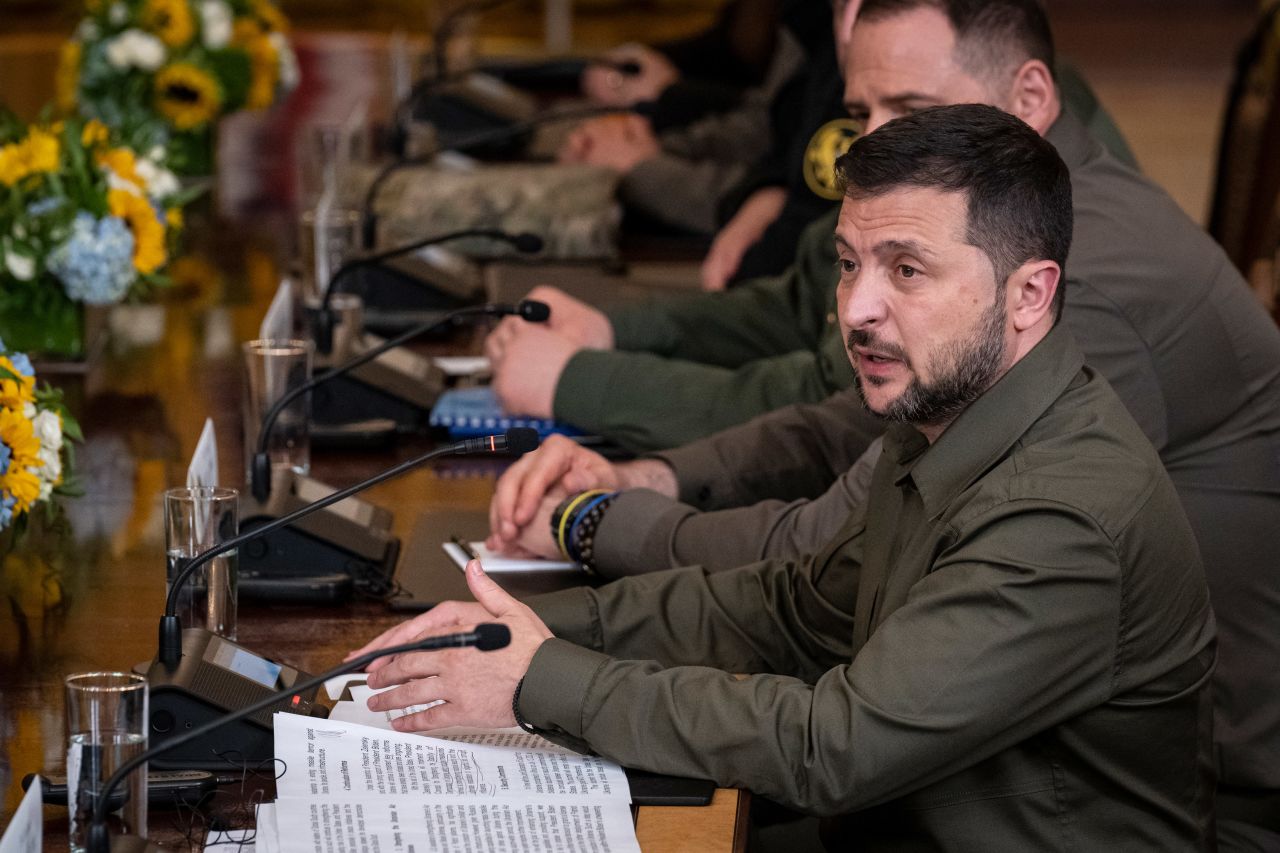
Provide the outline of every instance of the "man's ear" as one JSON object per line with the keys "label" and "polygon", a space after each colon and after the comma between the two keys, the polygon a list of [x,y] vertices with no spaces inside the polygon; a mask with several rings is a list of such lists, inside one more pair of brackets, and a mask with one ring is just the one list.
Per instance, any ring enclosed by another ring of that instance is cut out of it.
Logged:
{"label": "man's ear", "polygon": [[1022,64],[1015,74],[1009,93],[1009,111],[1044,136],[1057,118],[1060,110],[1056,87],[1051,72],[1042,61],[1033,59]]}
{"label": "man's ear", "polygon": [[1017,269],[1009,279],[1008,286],[1010,298],[1009,313],[1010,321],[1017,332],[1026,332],[1047,319],[1048,326],[1052,326],[1054,297],[1061,283],[1061,269],[1057,263],[1048,260],[1028,261]]}

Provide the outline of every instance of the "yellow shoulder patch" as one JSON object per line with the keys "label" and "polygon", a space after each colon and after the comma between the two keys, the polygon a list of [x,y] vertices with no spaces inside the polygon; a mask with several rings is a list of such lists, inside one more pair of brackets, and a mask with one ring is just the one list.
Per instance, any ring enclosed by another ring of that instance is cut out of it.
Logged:
{"label": "yellow shoulder patch", "polygon": [[836,200],[840,198],[840,193],[836,185],[835,161],[846,152],[859,135],[859,125],[850,118],[839,118],[826,123],[815,132],[806,148],[803,167],[806,183],[814,193],[825,199]]}

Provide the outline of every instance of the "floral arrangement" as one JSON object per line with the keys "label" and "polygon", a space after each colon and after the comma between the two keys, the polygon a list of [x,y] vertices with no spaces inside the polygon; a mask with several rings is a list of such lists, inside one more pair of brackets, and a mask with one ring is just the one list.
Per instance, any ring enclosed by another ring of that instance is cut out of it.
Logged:
{"label": "floral arrangement", "polygon": [[211,128],[218,117],[243,108],[262,109],[271,106],[282,92],[292,89],[298,81],[297,61],[287,38],[288,22],[272,0],[86,0],[86,12],[73,38],[63,45],[57,79],[59,106],[67,113],[96,118],[121,131],[136,147],[167,146],[172,167],[181,174],[204,174],[212,171]]}
{"label": "floral arrangement", "polygon": [[51,499],[54,494],[76,494],[70,475],[73,464],[72,446],[68,440],[81,440],[79,426],[64,407],[61,392],[47,386],[38,390],[33,366],[26,354],[8,351],[4,342],[0,340],[0,533],[13,526],[20,530],[33,509],[43,505],[51,512],[54,506]]}
{"label": "floral arrangement", "polygon": [[163,272],[182,224],[182,205],[191,194],[183,192],[176,177],[162,165],[163,151],[140,154],[116,141],[102,122],[73,120],[26,125],[9,115],[0,112],[0,334],[18,349],[63,354],[77,350],[65,337],[80,333],[81,305],[109,305],[166,283]]}

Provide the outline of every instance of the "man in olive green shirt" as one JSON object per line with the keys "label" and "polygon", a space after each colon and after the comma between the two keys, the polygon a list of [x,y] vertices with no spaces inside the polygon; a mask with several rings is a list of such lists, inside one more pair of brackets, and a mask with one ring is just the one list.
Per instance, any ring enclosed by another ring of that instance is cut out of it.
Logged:
{"label": "man in olive green shirt", "polygon": [[513,630],[511,647],[497,652],[405,655],[375,668],[370,685],[397,687],[369,701],[375,711],[440,700],[444,703],[396,721],[397,729],[519,724],[632,766],[743,786],[800,810],[841,818],[840,837],[862,849],[1091,850],[1121,848],[1199,850],[1211,848],[1210,706],[1207,687],[1214,656],[1212,615],[1192,533],[1156,454],[1106,382],[1086,366],[1066,331],[1054,328],[1071,229],[1069,172],[1052,147],[1014,117],[992,107],[970,105],[922,110],[858,141],[840,164],[846,192],[836,236],[840,256],[839,321],[866,406],[894,423],[873,476],[870,500],[804,565],[769,560],[722,573],[678,569],[517,603],[470,563],[467,577],[478,604],[447,603],[375,639],[366,649],[497,618]]}
{"label": "man in olive green shirt", "polygon": [[[1065,112],[1052,123],[1046,135],[1072,171],[1075,220],[1063,319],[1092,367],[1108,380],[1162,458],[1197,536],[1218,620],[1220,651],[1214,683],[1220,845],[1225,850],[1280,849],[1280,630],[1280,578],[1275,558],[1280,546],[1280,334],[1220,249],[1156,186],[1109,155]],[[693,563],[715,570],[770,557],[797,559],[822,545],[861,501],[866,488],[853,464],[881,427],[863,411],[854,391],[842,391],[822,403],[788,407],[648,459],[615,467],[585,458],[582,449],[556,463],[554,443],[532,455],[568,475],[561,485],[545,471],[518,486],[526,461],[501,480],[493,512],[495,531],[503,531],[503,518],[547,540],[545,520],[530,521],[546,486],[653,489],[682,503],[639,489],[621,495],[596,536],[596,564],[605,578]],[[885,12],[882,0],[868,0],[858,26],[847,100],[852,109],[882,113],[912,94],[946,102],[966,72],[963,65],[912,62],[909,73],[869,79],[861,71],[885,66],[885,56],[910,56],[913,46],[945,43],[945,17],[933,8]],[[930,14],[944,28],[941,36],[929,27]],[[984,101],[1000,104],[998,86]]]}

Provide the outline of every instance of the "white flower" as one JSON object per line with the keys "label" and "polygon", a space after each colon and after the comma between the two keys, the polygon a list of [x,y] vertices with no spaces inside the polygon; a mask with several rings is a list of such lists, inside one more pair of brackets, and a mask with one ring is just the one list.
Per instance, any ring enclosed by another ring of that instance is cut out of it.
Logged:
{"label": "white flower", "polygon": [[45,409],[32,419],[33,434],[39,439],[41,446],[36,456],[42,465],[34,472],[40,482],[39,500],[46,500],[62,475],[62,466],[60,454],[63,443],[61,420],[57,414]]}
{"label": "white flower", "polygon": [[76,34],[76,38],[83,43],[91,43],[97,41],[101,34],[97,22],[90,18],[84,18],[77,27]]}
{"label": "white flower", "polygon": [[110,6],[108,14],[109,20],[112,25],[118,26],[124,23],[128,18],[128,10],[124,3],[116,2]]}
{"label": "white flower", "polygon": [[106,172],[107,180],[109,189],[123,190],[131,194],[140,196],[144,195],[142,188],[138,187],[135,183],[122,177],[112,170],[108,169]]}
{"label": "white flower", "polygon": [[203,0],[200,5],[201,29],[203,43],[206,48],[213,50],[221,49],[227,45],[231,39],[233,26],[233,15],[229,6],[222,0]]}
{"label": "white flower", "polygon": [[162,200],[177,193],[180,188],[178,180],[172,172],[162,166],[153,157],[148,156],[136,159],[135,167],[137,174],[145,181],[148,194],[153,200]]}
{"label": "white flower", "polygon": [[35,270],[35,262],[33,258],[19,254],[10,250],[6,249],[4,255],[5,265],[14,278],[20,281],[30,281],[34,278]]}
{"label": "white flower", "polygon": [[42,451],[47,449],[56,454],[63,447],[63,437],[61,421],[60,417],[53,411],[45,410],[40,412],[32,420],[33,434],[40,440]]}
{"label": "white flower", "polygon": [[286,36],[279,32],[272,32],[267,37],[277,52],[279,64],[279,79],[281,88],[286,91],[290,91],[296,87],[300,81],[300,72],[296,56]]}
{"label": "white flower", "polygon": [[114,67],[122,69],[134,67],[147,71],[154,71],[164,63],[166,55],[164,44],[156,37],[132,27],[108,42],[105,49],[108,62]]}

